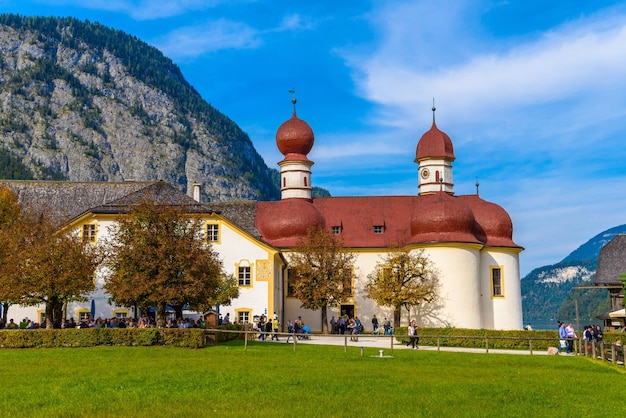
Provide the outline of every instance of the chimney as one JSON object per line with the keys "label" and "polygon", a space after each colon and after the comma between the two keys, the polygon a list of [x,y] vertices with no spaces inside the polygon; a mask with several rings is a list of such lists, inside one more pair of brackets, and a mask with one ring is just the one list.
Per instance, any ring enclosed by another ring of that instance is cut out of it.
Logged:
{"label": "chimney", "polygon": [[193,186],[193,199],[198,202],[201,203],[201,184],[199,183],[194,183]]}

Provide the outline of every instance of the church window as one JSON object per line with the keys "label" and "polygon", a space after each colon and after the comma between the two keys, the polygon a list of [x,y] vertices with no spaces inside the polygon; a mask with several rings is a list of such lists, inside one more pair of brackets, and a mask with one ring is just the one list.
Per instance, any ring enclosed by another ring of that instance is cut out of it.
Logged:
{"label": "church window", "polygon": [[308,184],[307,179],[308,178],[304,177],[304,186],[307,187],[308,187]]}
{"label": "church window", "polygon": [[347,269],[349,270],[344,271],[341,273],[342,277],[342,283],[343,295],[346,296],[352,296],[353,294],[353,274],[352,269]]}
{"label": "church window", "polygon": [[283,177],[283,188],[287,187],[286,186],[286,177]]}
{"label": "church window", "polygon": [[238,285],[247,287],[251,285],[251,271],[250,266],[239,266],[238,269]]}
{"label": "church window", "polygon": [[286,289],[287,287],[287,296],[290,297],[294,297],[295,292],[293,280],[291,274],[291,270],[288,270],[287,273],[287,281],[286,279],[287,284]]}
{"label": "church window", "polygon": [[493,266],[495,267],[490,267],[491,281],[491,289],[492,297],[504,297],[503,281],[502,274],[502,267],[498,266]]}

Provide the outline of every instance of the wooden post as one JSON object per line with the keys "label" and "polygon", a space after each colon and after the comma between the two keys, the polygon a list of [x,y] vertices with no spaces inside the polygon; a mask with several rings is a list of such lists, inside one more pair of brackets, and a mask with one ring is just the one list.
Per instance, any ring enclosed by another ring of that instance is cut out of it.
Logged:
{"label": "wooden post", "polygon": [[490,353],[489,352],[488,337],[485,337],[486,351],[486,353]]}
{"label": "wooden post", "polygon": [[606,354],[604,342],[602,341],[600,344],[600,351],[601,359],[604,363],[606,360]]}
{"label": "wooden post", "polygon": [[393,355],[394,345],[394,339],[393,335],[390,335],[390,346],[392,355]]}
{"label": "wooden post", "polygon": [[439,353],[440,349],[440,336],[437,336],[437,350]]}
{"label": "wooden post", "polygon": [[247,350],[248,332],[247,327],[246,330],[244,332],[244,350]]}
{"label": "wooden post", "polygon": [[293,347],[294,352],[296,351],[297,345],[297,334],[295,333],[293,333],[293,338],[294,342]]}
{"label": "wooden post", "polygon": [[532,339],[533,338],[529,338],[529,347],[530,355],[532,355],[533,354]]}
{"label": "wooden post", "polygon": [[345,336],[344,339],[344,352],[347,352],[347,336]]}
{"label": "wooden post", "polygon": [[592,341],[592,355],[595,360],[597,358],[596,347],[596,342],[594,341]]}
{"label": "wooden post", "polygon": [[614,343],[612,346],[612,351],[611,356],[612,364],[615,365],[616,365],[617,358],[616,347]]}

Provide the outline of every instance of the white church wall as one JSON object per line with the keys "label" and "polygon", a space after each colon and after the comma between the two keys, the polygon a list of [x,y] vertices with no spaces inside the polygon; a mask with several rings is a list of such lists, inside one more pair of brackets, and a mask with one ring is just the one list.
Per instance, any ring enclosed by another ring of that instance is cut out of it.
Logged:
{"label": "white church wall", "polygon": [[[482,303],[485,320],[485,327],[490,329],[511,330],[522,329],[523,325],[520,275],[519,266],[519,252],[514,250],[488,249],[481,254],[481,287],[483,291]],[[493,297],[491,287],[491,267],[498,266],[502,269],[503,289],[504,297]]]}

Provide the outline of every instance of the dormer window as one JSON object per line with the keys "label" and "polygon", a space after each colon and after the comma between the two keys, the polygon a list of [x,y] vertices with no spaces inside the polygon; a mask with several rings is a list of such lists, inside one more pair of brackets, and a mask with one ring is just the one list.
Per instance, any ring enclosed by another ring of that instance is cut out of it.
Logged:
{"label": "dormer window", "polygon": [[341,228],[342,230],[341,226],[332,226],[332,230],[333,234],[337,235],[341,233]]}
{"label": "dormer window", "polygon": [[382,234],[384,229],[385,228],[381,225],[374,225],[374,234]]}

